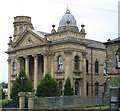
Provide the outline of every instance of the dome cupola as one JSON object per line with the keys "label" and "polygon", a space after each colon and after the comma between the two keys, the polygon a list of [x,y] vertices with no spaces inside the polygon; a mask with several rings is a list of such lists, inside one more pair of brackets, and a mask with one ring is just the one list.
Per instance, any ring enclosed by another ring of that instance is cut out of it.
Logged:
{"label": "dome cupola", "polygon": [[67,9],[66,12],[62,17],[59,23],[59,27],[63,26],[67,26],[67,24],[68,26],[67,21],[70,21],[69,26],[77,26],[77,24],[76,20],[72,14],[71,14],[69,9]]}
{"label": "dome cupola", "polygon": [[71,14],[69,9],[67,8],[66,12],[62,17],[60,20],[59,24],[58,31],[61,31],[71,29],[75,31],[80,31],[78,29],[76,20],[72,14]]}

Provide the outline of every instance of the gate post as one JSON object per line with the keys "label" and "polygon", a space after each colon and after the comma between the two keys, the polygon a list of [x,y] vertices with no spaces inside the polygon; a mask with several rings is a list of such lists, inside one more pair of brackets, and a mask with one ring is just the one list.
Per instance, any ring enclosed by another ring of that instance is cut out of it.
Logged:
{"label": "gate post", "polygon": [[26,96],[25,92],[20,92],[18,93],[19,99],[19,109],[25,109],[25,96]]}
{"label": "gate post", "polygon": [[34,99],[35,93],[31,92],[27,94],[28,100],[28,109],[34,109]]}

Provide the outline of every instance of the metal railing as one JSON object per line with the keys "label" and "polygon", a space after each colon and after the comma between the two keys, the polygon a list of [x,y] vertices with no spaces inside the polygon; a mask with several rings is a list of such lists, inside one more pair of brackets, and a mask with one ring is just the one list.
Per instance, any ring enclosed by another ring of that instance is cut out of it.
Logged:
{"label": "metal railing", "polygon": [[85,107],[96,106],[109,105],[109,98],[105,96],[61,96],[59,97],[46,97],[34,98],[34,109],[56,109],[60,108],[59,109],[63,108],[64,109],[80,107]]}

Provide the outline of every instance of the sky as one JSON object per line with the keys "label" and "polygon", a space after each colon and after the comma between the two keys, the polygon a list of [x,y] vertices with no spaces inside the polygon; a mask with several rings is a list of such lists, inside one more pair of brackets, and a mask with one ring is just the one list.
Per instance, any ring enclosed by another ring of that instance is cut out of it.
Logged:
{"label": "sky", "polygon": [[0,82],[8,82],[8,63],[7,61],[8,55],[4,52],[7,51],[8,46],[9,36],[13,36],[13,32],[14,28],[13,27],[14,17],[17,16],[29,16],[33,19],[31,21],[35,30],[37,30],[50,33],[52,29],[52,24],[56,25],[55,29],[57,29],[59,25],[59,22],[61,18],[65,13],[68,5],[71,12],[71,13],[75,18],[76,19],[79,30],[81,29],[81,24],[85,25],[86,34],[87,32],[86,38],[98,41],[105,42],[109,39],[113,39],[118,37],[118,1],[120,0],[1,0],[0,3],[0,34],[1,38],[0,43]]}

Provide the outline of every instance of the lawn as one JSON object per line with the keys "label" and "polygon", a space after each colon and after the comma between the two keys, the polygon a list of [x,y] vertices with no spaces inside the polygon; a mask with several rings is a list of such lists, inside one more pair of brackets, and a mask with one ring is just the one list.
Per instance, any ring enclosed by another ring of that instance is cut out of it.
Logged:
{"label": "lawn", "polygon": [[87,107],[75,108],[76,109],[109,109],[109,105],[105,105],[107,106],[101,106],[91,107]]}

